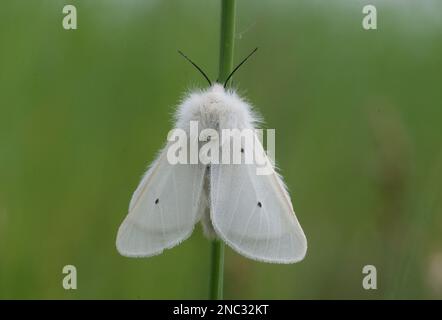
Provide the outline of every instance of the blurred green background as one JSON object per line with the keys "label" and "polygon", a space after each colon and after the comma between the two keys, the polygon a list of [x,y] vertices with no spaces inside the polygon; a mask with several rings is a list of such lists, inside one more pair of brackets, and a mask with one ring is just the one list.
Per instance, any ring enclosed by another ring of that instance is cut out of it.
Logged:
{"label": "blurred green background", "polygon": [[[269,265],[248,260],[227,248],[225,272],[225,298],[293,299],[340,298],[369,299],[400,298],[442,298],[442,1],[396,1],[240,0],[237,7],[236,62],[257,46],[261,49],[234,77],[238,91],[249,99],[266,120],[265,127],[276,128],[276,159],[290,190],[294,208],[308,238],[309,248],[305,261],[292,265]],[[168,298],[205,299],[208,294],[210,245],[198,227],[190,239],[157,257],[135,260],[119,256],[115,248],[116,232],[127,212],[129,199],[147,165],[165,141],[175,106],[187,89],[206,86],[203,78],[175,51],[180,48],[215,78],[217,73],[219,30],[219,1],[101,0],[92,1],[2,0],[0,7],[0,298],[50,298],[63,299],[116,298],[153,299]],[[378,11],[378,31],[362,30],[362,6],[375,3]],[[378,290],[367,291],[362,288],[362,268],[369,263],[378,267]],[[66,291],[61,286],[63,265],[74,264],[78,271],[78,290]],[[63,5],[74,4],[78,10],[78,30],[68,32],[62,28]]]}

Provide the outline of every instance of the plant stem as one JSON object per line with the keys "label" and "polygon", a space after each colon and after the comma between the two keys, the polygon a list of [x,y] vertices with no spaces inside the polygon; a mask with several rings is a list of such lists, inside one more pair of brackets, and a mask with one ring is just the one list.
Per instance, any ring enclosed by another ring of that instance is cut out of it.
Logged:
{"label": "plant stem", "polygon": [[212,241],[211,248],[211,267],[210,290],[210,300],[223,300],[223,278],[224,256],[224,245],[222,241],[217,239]]}
{"label": "plant stem", "polygon": [[[220,45],[219,66],[218,83],[224,83],[231,71],[233,67],[234,39],[235,31],[235,0],[221,0],[221,26]],[[211,264],[210,287],[210,300],[223,300],[223,284],[224,262],[224,243],[220,240],[212,240],[211,253]]]}
{"label": "plant stem", "polygon": [[221,29],[220,46],[219,67],[219,71],[218,80],[221,84],[225,81],[232,70],[233,66],[234,41],[235,27],[235,0],[222,0],[221,9]]}

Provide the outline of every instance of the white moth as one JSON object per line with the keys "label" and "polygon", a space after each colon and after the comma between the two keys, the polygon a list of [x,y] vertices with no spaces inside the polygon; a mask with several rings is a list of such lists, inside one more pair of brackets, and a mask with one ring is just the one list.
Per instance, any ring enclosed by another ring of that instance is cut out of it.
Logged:
{"label": "white moth", "polygon": [[[201,221],[205,234],[211,238],[218,237],[237,252],[249,258],[264,262],[277,263],[293,263],[303,259],[307,249],[306,237],[295,215],[288,192],[281,178],[273,168],[270,175],[256,175],[256,164],[170,164],[167,157],[168,143],[147,171],[133,195],[129,207],[129,212],[118,231],[116,246],[120,254],[130,257],[147,257],[160,254],[165,249],[172,248],[188,238],[192,234],[195,224]],[[213,129],[221,133],[221,129],[254,129],[257,122],[250,105],[242,99],[232,90],[226,90],[223,85],[216,83],[206,90],[190,93],[179,106],[176,115],[176,127],[189,132],[189,121],[198,121],[200,130]]]}

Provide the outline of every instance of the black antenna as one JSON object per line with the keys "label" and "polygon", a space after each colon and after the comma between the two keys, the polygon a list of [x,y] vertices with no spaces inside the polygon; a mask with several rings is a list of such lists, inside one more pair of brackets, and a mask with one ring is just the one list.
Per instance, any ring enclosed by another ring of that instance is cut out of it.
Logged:
{"label": "black antenna", "polygon": [[225,89],[228,82],[233,75],[239,68],[243,64],[249,59],[249,57],[253,55],[258,49],[259,48],[255,48],[247,57],[242,60],[242,62],[237,65],[229,75],[224,83],[224,87]]}
{"label": "black antenna", "polygon": [[210,86],[212,85],[211,81],[201,68],[197,65],[191,60],[183,53],[179,50],[178,49],[178,53],[181,55],[193,65],[204,77],[208,82]]}

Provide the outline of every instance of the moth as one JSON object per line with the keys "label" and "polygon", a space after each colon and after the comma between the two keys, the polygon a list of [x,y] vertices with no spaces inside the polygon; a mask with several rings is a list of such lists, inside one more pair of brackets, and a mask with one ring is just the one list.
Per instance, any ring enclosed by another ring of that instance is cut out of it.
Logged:
{"label": "moth", "polygon": [[[238,253],[246,257],[263,262],[276,263],[294,263],[303,259],[307,249],[307,240],[295,214],[289,194],[281,177],[276,171],[272,162],[267,158],[268,163],[272,163],[270,174],[257,175],[257,163],[171,163],[167,155],[171,145],[170,140],[161,151],[141,180],[130,201],[128,213],[118,231],[116,246],[121,255],[131,257],[147,257],[156,255],[179,244],[191,235],[195,226],[198,222],[202,223],[204,233],[210,238],[219,238]],[[200,133],[209,129],[218,133],[225,129],[255,129],[258,123],[257,118],[250,104],[242,98],[233,90],[226,87],[232,75],[256,50],[255,48],[231,73],[224,84],[212,83],[202,69],[180,52],[193,65],[199,70],[209,83],[209,87],[203,90],[190,92],[177,108],[175,127],[189,134],[191,121],[199,123]],[[240,157],[251,151],[249,145],[241,141]],[[263,149],[262,144],[256,143],[254,148]],[[228,139],[222,143],[233,144]],[[213,137],[206,135],[206,141]]]}

